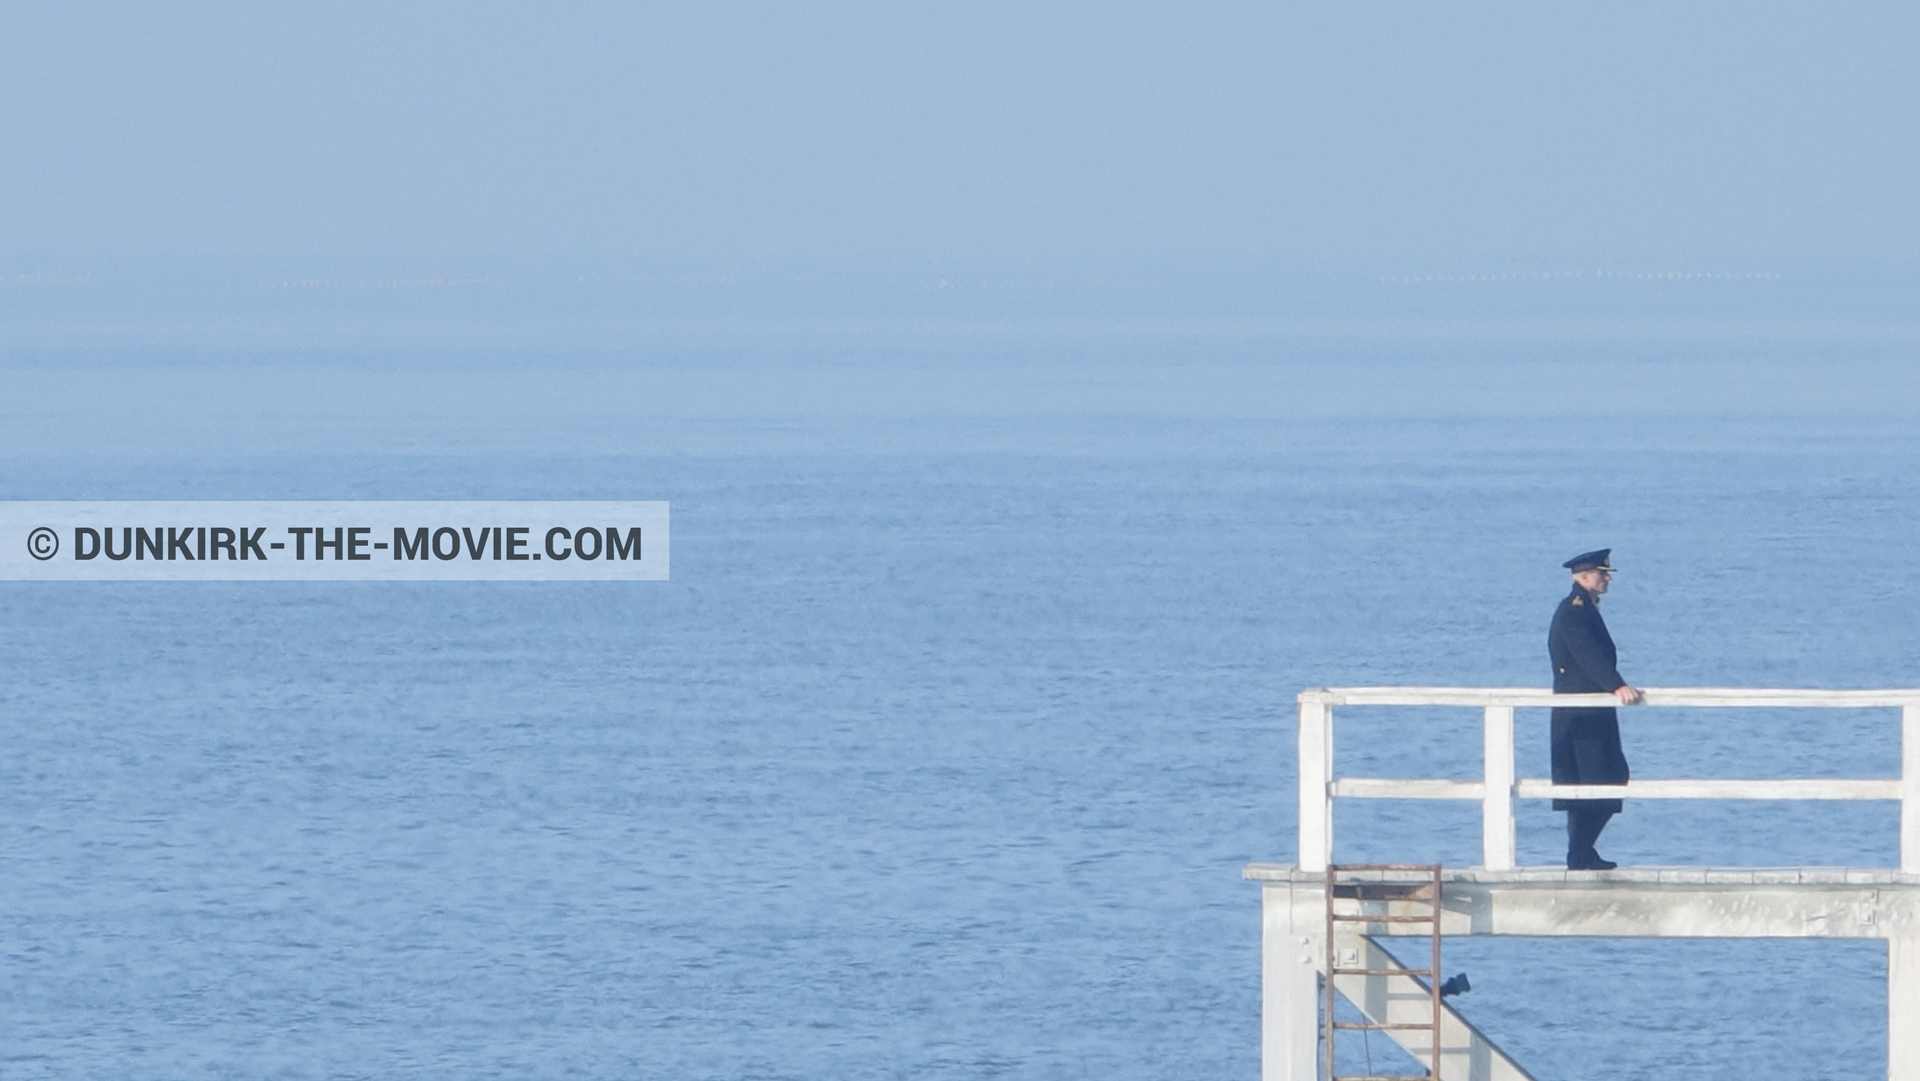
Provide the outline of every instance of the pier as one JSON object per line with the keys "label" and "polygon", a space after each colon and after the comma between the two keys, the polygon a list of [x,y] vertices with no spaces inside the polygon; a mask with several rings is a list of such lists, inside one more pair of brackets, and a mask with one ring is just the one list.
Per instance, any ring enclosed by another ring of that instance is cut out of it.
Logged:
{"label": "pier", "polygon": [[[1543,937],[1792,938],[1882,939],[1888,943],[1888,1079],[1920,1081],[1920,690],[1644,689],[1646,707],[1884,708],[1899,711],[1902,775],[1896,779],[1656,780],[1609,786],[1562,785],[1515,776],[1515,708],[1618,705],[1611,695],[1558,695],[1532,688],[1369,687],[1307,690],[1299,695],[1299,842],[1297,864],[1251,864],[1242,875],[1261,884],[1263,912],[1262,1081],[1308,1081],[1331,1076],[1326,985],[1376,1028],[1448,1081],[1525,1081],[1533,1075],[1443,1002],[1437,1006],[1438,1055],[1433,1049],[1437,995],[1425,976],[1410,973],[1382,944],[1395,936],[1429,937],[1436,917],[1439,936],[1510,935]],[[1622,867],[1609,872],[1515,865],[1515,800],[1555,798],[1798,800],[1878,800],[1900,802],[1900,867]],[[1439,909],[1408,888],[1404,872],[1342,868],[1334,862],[1333,805],[1338,798],[1465,800],[1482,804],[1482,864],[1440,869]],[[1336,777],[1333,759],[1335,706],[1463,706],[1483,711],[1483,774],[1481,780]]]}

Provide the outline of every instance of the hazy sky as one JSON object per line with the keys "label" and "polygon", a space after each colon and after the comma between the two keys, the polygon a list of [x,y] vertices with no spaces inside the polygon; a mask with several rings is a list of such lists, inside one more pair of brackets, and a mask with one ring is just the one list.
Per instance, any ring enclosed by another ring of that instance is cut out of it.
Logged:
{"label": "hazy sky", "polygon": [[1315,260],[1354,257],[1909,257],[1920,242],[1920,6],[1905,4],[936,3],[407,5],[331,2],[323,4],[6,4],[0,36],[0,257],[12,263],[79,254],[708,257],[1135,257],[1171,254]]}

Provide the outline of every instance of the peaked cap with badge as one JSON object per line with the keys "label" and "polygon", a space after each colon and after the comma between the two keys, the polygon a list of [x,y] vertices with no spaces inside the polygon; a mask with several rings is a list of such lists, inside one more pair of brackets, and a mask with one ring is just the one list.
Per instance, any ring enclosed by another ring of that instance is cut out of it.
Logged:
{"label": "peaked cap with badge", "polygon": [[1611,549],[1602,549],[1579,554],[1561,565],[1575,574],[1594,570],[1612,572],[1616,569],[1610,565],[1610,557]]}

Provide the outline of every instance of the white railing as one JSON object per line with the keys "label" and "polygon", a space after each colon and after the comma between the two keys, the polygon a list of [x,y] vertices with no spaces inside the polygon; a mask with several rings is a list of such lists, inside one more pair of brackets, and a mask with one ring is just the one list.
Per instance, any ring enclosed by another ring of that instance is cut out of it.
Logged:
{"label": "white railing", "polygon": [[[1299,696],[1299,867],[1308,871],[1323,871],[1332,859],[1333,801],[1337,798],[1472,800],[1482,803],[1484,867],[1493,871],[1515,867],[1514,799],[1585,798],[1817,800],[1900,800],[1901,871],[1920,874],[1920,689],[1835,690],[1695,688],[1643,688],[1646,706],[1695,707],[1900,708],[1902,717],[1902,776],[1897,779],[1835,780],[1649,780],[1620,785],[1556,785],[1545,779],[1515,779],[1514,708],[1522,707],[1618,706],[1612,694],[1554,694],[1547,690],[1527,688],[1359,687],[1304,690]],[[1482,707],[1484,714],[1484,767],[1481,781],[1334,777],[1332,709],[1337,705]]]}

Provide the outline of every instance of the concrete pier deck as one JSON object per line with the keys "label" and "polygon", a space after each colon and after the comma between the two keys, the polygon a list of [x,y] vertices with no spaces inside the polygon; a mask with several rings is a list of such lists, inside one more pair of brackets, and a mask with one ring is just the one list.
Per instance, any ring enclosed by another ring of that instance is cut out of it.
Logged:
{"label": "concrete pier deck", "polygon": [[[1920,875],[1889,868],[1809,867],[1635,867],[1600,872],[1544,867],[1442,869],[1441,935],[1636,938],[1814,938],[1881,939],[1888,941],[1889,1077],[1898,1081],[1920,1081]],[[1320,980],[1336,954],[1344,964],[1385,969],[1397,964],[1373,940],[1398,935],[1427,936],[1425,924],[1358,921],[1344,924],[1339,940],[1327,941],[1326,872],[1288,864],[1256,863],[1243,868],[1243,878],[1261,883],[1263,907],[1263,1081],[1307,1081],[1318,1076]],[[1443,1076],[1478,1081],[1527,1081],[1529,1074],[1459,1015],[1447,1010],[1442,1032]],[[1410,976],[1342,977],[1341,994],[1376,1020],[1401,1019],[1402,1011],[1421,1009],[1427,995]],[[1389,916],[1416,914],[1407,901],[1342,897],[1338,903],[1348,914]],[[1421,1054],[1426,1035],[1401,1040],[1409,1050]]]}
{"label": "concrete pier deck", "polygon": [[[1442,934],[1616,937],[1785,937],[1892,938],[1920,934],[1920,875],[1887,868],[1802,867],[1794,868],[1639,867],[1600,872],[1536,866],[1494,871],[1476,867],[1447,868],[1442,871]],[[1302,870],[1292,865],[1256,863],[1244,868],[1243,878],[1266,885],[1269,903],[1302,906],[1300,917],[1318,927],[1325,920],[1324,872]],[[1363,925],[1369,935],[1426,934],[1424,929],[1384,923]],[[1400,911],[1386,902],[1372,901],[1359,910],[1387,915]]]}

